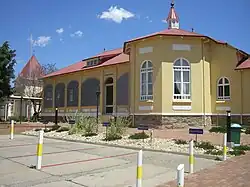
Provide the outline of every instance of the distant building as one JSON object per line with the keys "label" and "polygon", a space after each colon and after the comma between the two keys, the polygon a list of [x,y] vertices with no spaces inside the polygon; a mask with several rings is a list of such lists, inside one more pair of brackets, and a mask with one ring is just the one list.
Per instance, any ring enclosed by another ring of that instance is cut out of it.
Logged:
{"label": "distant building", "polygon": [[[0,110],[0,115],[2,120],[6,120],[10,117],[13,116],[17,118],[21,117],[20,116],[20,115],[29,119],[33,116],[34,112],[39,110],[39,104],[42,98],[41,99],[42,85],[42,81],[38,79],[43,75],[42,72],[42,68],[37,59],[34,55],[33,55],[18,75],[15,82],[15,86],[16,92],[12,95],[10,96],[8,101],[1,105]],[[36,107],[34,111],[34,106]]]}
{"label": "distant building", "polygon": [[[225,42],[217,40],[205,35],[180,29],[180,20],[175,10],[174,3],[171,3],[170,11],[166,20],[168,29],[124,42],[123,48],[104,52],[52,73],[44,77],[44,90],[42,116],[48,119],[53,117],[56,107],[62,120],[64,116],[77,112],[82,112],[90,116],[95,116],[97,112],[97,106],[102,117],[114,115],[115,116],[127,115],[132,117],[134,124],[174,125],[183,124],[193,126],[220,124],[220,119],[225,119],[227,110],[231,110],[233,121],[245,124],[250,124],[250,61],[249,54]],[[98,106],[96,92],[100,88],[100,98]]]}

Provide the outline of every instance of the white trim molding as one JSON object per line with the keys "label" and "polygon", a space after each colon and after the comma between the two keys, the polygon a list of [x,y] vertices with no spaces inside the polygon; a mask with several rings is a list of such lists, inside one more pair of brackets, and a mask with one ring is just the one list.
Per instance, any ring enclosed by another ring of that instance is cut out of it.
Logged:
{"label": "white trim molding", "polygon": [[193,109],[192,108],[192,106],[190,105],[183,105],[185,106],[181,105],[174,105],[173,104],[172,109],[178,111],[178,110],[181,111],[185,111]]}
{"label": "white trim molding", "polygon": [[231,110],[231,107],[229,106],[217,106],[216,109],[218,111],[227,111]]}
{"label": "white trim molding", "polygon": [[139,110],[142,111],[148,111],[153,110],[153,106],[139,106]]}

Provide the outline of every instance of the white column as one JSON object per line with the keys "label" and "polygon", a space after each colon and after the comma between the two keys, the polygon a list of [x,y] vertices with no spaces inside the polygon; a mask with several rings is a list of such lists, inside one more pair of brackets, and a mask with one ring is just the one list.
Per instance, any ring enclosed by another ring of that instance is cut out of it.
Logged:
{"label": "white column", "polygon": [[193,145],[193,140],[191,140],[189,144],[189,172],[192,173],[193,173],[193,168],[194,160]]}
{"label": "white column", "polygon": [[38,138],[37,151],[37,160],[36,169],[41,169],[42,164],[42,160],[43,144],[43,136],[44,132],[45,131],[41,130],[40,129]]}
{"label": "white column", "polygon": [[11,120],[10,131],[10,139],[12,140],[14,136],[14,120]]}
{"label": "white column", "polygon": [[227,133],[224,133],[223,142],[223,160],[225,161],[227,158]]}
{"label": "white column", "polygon": [[177,186],[180,187],[184,187],[184,164],[180,164],[177,168]]}
{"label": "white column", "polygon": [[142,150],[140,150],[137,156],[137,176],[136,187],[142,187]]}

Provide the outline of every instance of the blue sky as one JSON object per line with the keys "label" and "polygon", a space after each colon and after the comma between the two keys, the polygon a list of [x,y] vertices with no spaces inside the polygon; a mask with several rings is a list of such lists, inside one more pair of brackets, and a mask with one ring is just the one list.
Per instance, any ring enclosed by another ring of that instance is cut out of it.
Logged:
{"label": "blue sky", "polygon": [[[17,57],[16,74],[20,71],[30,57],[30,33],[33,37],[33,48],[38,59],[41,64],[52,63],[56,63],[59,69],[73,63],[101,52],[105,48],[110,49],[122,47],[124,41],[147,34],[163,30],[167,28],[167,24],[162,21],[167,17],[170,7],[170,0],[128,0],[124,1],[120,0],[93,0],[89,1],[85,0],[64,1],[60,0],[9,0],[7,1],[1,1],[1,12],[2,18],[0,26],[0,44],[7,40],[10,42],[12,48],[16,49]],[[181,29],[190,30],[194,28],[195,32],[213,37],[216,39],[226,41],[236,47],[250,53],[250,13],[249,9],[250,5],[250,0],[211,0],[207,1],[201,0],[175,0],[175,7],[180,19],[180,25]]]}

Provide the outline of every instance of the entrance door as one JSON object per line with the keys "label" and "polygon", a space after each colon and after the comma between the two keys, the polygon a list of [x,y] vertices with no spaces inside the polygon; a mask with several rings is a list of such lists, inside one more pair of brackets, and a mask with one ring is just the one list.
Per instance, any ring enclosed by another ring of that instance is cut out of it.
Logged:
{"label": "entrance door", "polygon": [[111,78],[108,78],[105,82],[105,113],[108,114],[112,114],[113,112],[113,78],[109,77]]}

